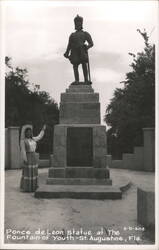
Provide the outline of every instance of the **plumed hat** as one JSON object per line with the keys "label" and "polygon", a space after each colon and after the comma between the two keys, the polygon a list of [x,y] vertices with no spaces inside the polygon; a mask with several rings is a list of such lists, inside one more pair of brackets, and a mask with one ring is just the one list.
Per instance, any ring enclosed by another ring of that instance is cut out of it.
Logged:
{"label": "plumed hat", "polygon": [[82,25],[83,23],[83,17],[82,17],[78,15],[74,18],[74,23],[77,24],[75,23],[80,22]]}

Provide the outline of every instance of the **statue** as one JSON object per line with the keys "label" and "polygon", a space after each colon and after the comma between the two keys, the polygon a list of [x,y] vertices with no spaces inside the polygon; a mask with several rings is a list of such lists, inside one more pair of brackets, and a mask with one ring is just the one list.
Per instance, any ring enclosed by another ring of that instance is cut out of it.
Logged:
{"label": "statue", "polygon": [[78,15],[74,18],[75,28],[76,31],[74,32],[70,35],[68,45],[65,53],[64,54],[65,57],[68,58],[73,65],[74,74],[75,78],[75,82],[71,83],[74,84],[79,84],[79,76],[78,67],[81,63],[82,65],[83,72],[85,84],[91,84],[90,73],[89,61],[88,54],[88,49],[92,47],[93,47],[93,42],[91,36],[88,32],[84,31],[83,30],[83,18]]}

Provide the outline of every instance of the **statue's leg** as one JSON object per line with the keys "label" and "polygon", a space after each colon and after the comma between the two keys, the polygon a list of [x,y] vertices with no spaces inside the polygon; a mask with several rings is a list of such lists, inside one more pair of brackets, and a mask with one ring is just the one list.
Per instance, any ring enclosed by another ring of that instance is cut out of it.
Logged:
{"label": "statue's leg", "polygon": [[76,82],[79,82],[79,76],[78,67],[79,65],[78,64],[74,64],[73,67],[75,79]]}
{"label": "statue's leg", "polygon": [[84,78],[85,82],[88,82],[88,75],[87,64],[86,63],[82,63],[82,66]]}

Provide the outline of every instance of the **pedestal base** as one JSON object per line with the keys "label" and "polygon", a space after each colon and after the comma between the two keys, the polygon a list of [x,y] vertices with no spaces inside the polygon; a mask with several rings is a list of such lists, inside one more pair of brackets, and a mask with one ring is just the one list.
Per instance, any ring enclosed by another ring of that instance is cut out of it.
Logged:
{"label": "pedestal base", "polygon": [[[53,157],[51,162],[51,166],[49,170],[48,179],[52,184],[56,183],[56,178],[61,178],[65,183],[65,179],[70,178],[79,178],[96,179],[98,183],[100,179],[109,180],[104,182],[111,184],[110,176],[109,175],[109,171],[106,167],[106,131],[105,126],[93,124],[65,124],[60,125],[56,125],[54,129],[54,148]],[[75,184],[79,184],[76,181]],[[88,182],[91,183],[91,180]],[[50,179],[54,179],[51,181]]]}
{"label": "pedestal base", "polygon": [[87,178],[47,178],[47,184],[52,185],[112,185],[112,180],[110,179],[106,179],[102,178],[104,179]]}
{"label": "pedestal base", "polygon": [[102,185],[45,185],[38,188],[38,189],[35,193],[35,197],[38,198],[64,198],[83,199],[97,199],[95,200],[104,199],[121,199],[122,197],[122,193],[119,188]]}
{"label": "pedestal base", "polygon": [[101,168],[85,167],[75,167],[57,168],[51,167],[49,170],[49,178],[92,178],[101,179],[106,178],[104,179],[109,179],[109,170],[105,168]]}

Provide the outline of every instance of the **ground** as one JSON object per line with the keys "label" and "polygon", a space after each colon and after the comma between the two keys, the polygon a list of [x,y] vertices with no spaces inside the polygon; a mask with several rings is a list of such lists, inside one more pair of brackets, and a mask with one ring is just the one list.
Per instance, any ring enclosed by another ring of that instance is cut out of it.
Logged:
{"label": "ground", "polygon": [[[5,187],[5,243],[14,243],[51,244],[55,243],[60,244],[154,244],[154,232],[148,231],[141,226],[137,224],[137,187],[141,186],[154,190],[154,173],[135,171],[111,169],[110,172],[114,185],[121,186],[131,182],[132,184],[128,190],[124,192],[121,200],[91,200],[69,199],[40,199],[34,198],[34,193],[24,193],[19,191],[19,186],[21,174],[21,170],[6,170]],[[47,176],[48,169],[39,169],[39,179],[40,183],[45,183]],[[23,231],[19,233],[12,230],[18,230]],[[39,230],[45,230],[43,233]]]}

